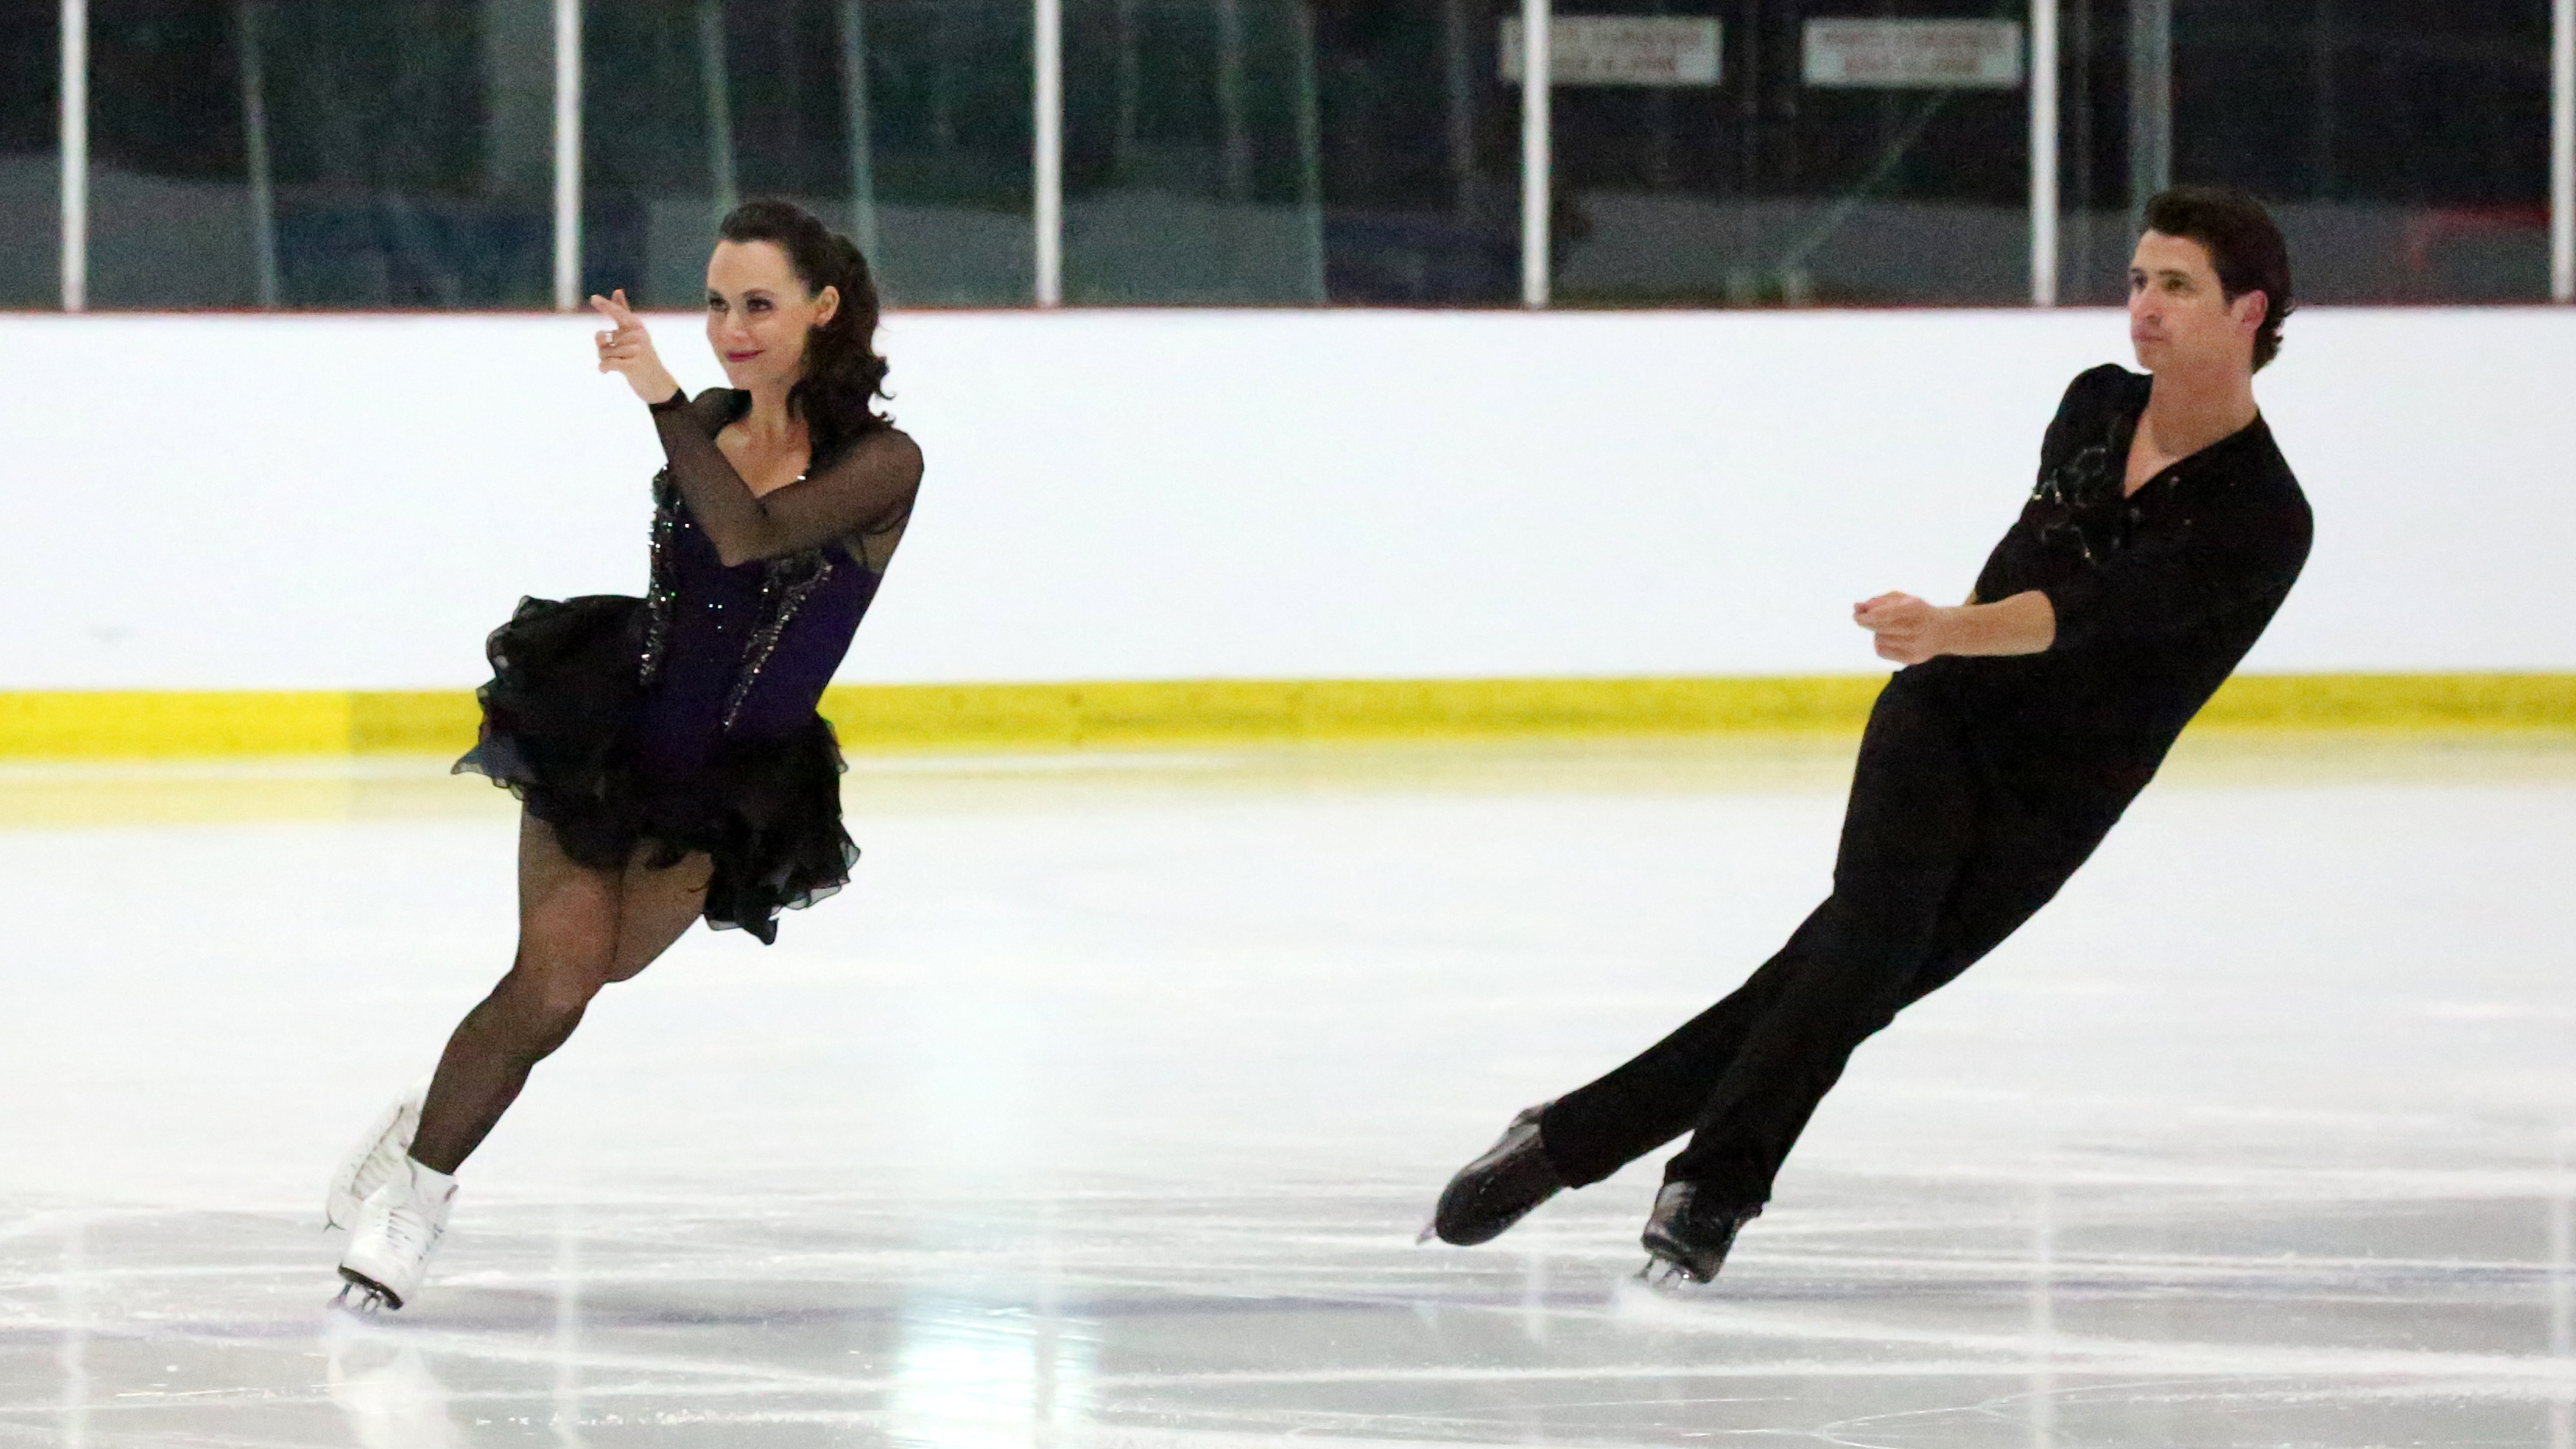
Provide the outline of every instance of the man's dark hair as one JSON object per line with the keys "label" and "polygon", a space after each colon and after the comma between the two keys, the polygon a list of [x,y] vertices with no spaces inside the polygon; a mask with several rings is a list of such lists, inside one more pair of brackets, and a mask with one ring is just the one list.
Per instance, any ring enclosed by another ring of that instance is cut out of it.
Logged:
{"label": "man's dark hair", "polygon": [[2266,315],[2254,339],[2252,362],[2257,371],[2268,364],[2279,351],[2281,325],[2293,309],[2290,266],[2283,237],[2267,210],[2251,196],[2231,188],[2180,185],[2157,194],[2147,205],[2143,220],[2148,230],[2196,241],[2209,253],[2226,301],[2231,303],[2247,292],[2261,290],[2267,298]]}

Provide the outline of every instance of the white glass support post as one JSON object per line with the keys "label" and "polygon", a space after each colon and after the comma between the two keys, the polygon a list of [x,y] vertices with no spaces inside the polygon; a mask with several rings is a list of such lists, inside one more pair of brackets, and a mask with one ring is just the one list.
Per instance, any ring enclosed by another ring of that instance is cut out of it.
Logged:
{"label": "white glass support post", "polygon": [[1550,239],[1552,148],[1550,107],[1552,74],[1552,0],[1522,0],[1523,63],[1522,90],[1522,300],[1525,307],[1544,308],[1550,301]]}
{"label": "white glass support post", "polygon": [[1062,302],[1062,157],[1063,153],[1062,0],[1034,0],[1033,150],[1034,297],[1038,307],[1055,307]]}
{"label": "white glass support post", "polygon": [[88,10],[86,0],[62,0],[60,11],[60,55],[58,140],[60,172],[60,278],[62,310],[71,313],[86,309],[88,217]]}
{"label": "white glass support post", "polygon": [[2559,302],[2576,302],[2576,0],[2555,0],[2553,29],[2552,216],[2552,296]]}
{"label": "white glass support post", "polygon": [[582,114],[582,0],[554,0],[555,89],[554,104],[554,225],[553,300],[557,311],[573,311],[580,305],[581,262],[583,245],[581,212],[583,145]]}
{"label": "white glass support post", "polygon": [[2029,183],[2031,303],[2040,307],[2053,307],[2058,301],[2059,239],[2059,200],[2058,189],[2060,112],[2059,93],[2060,66],[2057,0],[2032,0],[2030,13],[2029,130],[2030,173]]}

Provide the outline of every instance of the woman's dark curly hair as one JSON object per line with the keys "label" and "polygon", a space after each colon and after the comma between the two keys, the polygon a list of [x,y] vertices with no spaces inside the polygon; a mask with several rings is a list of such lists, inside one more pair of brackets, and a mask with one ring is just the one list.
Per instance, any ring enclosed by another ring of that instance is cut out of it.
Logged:
{"label": "woman's dark curly hair", "polygon": [[719,226],[720,239],[737,243],[768,242],[780,247],[811,296],[827,285],[837,289],[840,301],[833,318],[809,330],[801,379],[790,390],[786,404],[808,427],[814,466],[819,467],[891,420],[874,409],[873,400],[883,395],[888,362],[874,350],[874,335],[880,320],[880,301],[870,268],[855,244],[803,209],[783,200],[759,199],[735,207]]}

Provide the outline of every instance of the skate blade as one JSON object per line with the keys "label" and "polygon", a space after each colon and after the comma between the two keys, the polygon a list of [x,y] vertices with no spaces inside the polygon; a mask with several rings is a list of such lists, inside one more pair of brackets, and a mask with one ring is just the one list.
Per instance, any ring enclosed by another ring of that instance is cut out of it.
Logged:
{"label": "skate blade", "polygon": [[1636,1280],[1659,1292],[1672,1293],[1703,1285],[1707,1280],[1697,1278],[1681,1265],[1661,1258],[1651,1257],[1635,1276]]}
{"label": "skate blade", "polygon": [[400,1310],[401,1300],[374,1282],[343,1267],[340,1271],[344,1281],[341,1291],[331,1300],[330,1307],[360,1318],[374,1319],[387,1310]]}

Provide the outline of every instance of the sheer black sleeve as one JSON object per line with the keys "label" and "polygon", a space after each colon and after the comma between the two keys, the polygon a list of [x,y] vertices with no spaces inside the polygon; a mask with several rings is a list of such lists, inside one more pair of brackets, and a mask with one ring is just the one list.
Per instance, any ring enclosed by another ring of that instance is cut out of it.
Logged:
{"label": "sheer black sleeve", "polygon": [[755,495],[716,444],[715,435],[732,415],[732,393],[716,388],[683,405],[678,399],[651,409],[675,486],[725,564],[735,565],[801,551],[892,523],[904,515],[916,494],[923,470],[921,451],[907,435],[889,428],[870,434],[803,479],[764,495]]}

